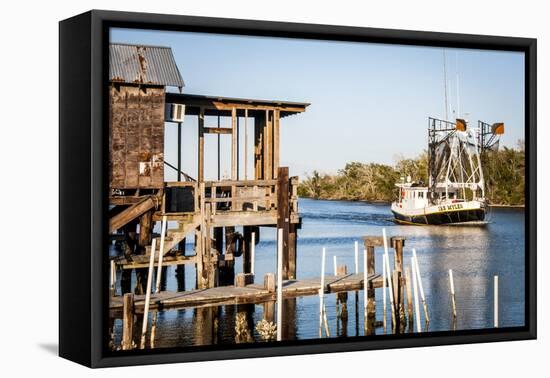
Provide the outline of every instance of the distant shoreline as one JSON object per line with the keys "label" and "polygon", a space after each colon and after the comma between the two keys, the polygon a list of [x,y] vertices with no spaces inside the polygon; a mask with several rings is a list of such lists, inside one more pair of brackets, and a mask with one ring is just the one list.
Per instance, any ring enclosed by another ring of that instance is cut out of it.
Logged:
{"label": "distant shoreline", "polygon": [[[313,197],[299,196],[299,198],[309,199],[313,200],[336,201],[360,202],[371,204],[381,205],[385,204],[387,205],[391,205],[392,201],[376,200],[371,200],[373,201],[365,200],[350,199],[340,198],[327,198]],[[489,207],[494,208],[506,208],[525,209],[525,205],[494,204],[490,204]]]}

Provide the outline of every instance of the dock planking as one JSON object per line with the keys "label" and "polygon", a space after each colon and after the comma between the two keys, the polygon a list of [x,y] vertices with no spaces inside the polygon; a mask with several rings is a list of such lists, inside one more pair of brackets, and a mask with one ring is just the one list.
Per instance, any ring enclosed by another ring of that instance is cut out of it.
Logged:
{"label": "dock planking", "polygon": [[[160,293],[151,295],[150,304],[150,309],[160,309],[216,306],[223,305],[253,303],[259,303],[276,300],[276,292],[271,292],[259,284],[251,284],[244,287],[224,286],[180,292],[165,291]],[[337,293],[363,289],[363,273],[359,274],[350,274],[338,276],[325,276],[325,293]],[[293,298],[303,296],[317,295],[321,286],[320,278],[283,281],[283,298]],[[110,309],[112,316],[121,316],[123,307],[123,296],[116,296],[111,298]],[[145,295],[136,295],[134,304],[136,312],[143,312],[145,300]],[[382,287],[382,277],[378,274],[374,274],[367,277],[373,287]]]}

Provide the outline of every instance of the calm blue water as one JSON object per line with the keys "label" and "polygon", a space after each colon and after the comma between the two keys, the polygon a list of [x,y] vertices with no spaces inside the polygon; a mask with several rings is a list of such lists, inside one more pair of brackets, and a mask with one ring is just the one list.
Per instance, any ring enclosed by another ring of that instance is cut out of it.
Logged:
{"label": "calm blue water", "polygon": [[[404,253],[405,266],[410,264],[411,248],[416,248],[430,316],[429,331],[440,331],[491,328],[493,324],[493,275],[499,275],[499,326],[503,327],[524,325],[525,287],[524,211],[520,209],[492,209],[489,218],[491,222],[487,227],[404,226],[392,223],[388,204],[371,204],[356,202],[300,199],[299,206],[304,225],[298,233],[297,279],[320,276],[322,247],[327,247],[327,271],[332,274],[333,256],[337,256],[338,265],[347,264],[349,273],[354,271],[354,242],[358,241],[362,251],[362,235],[381,235],[384,227],[389,236],[397,235],[406,237]],[[156,327],[155,347],[166,347],[235,342],[235,318],[238,311],[246,314],[252,338],[257,341],[261,340],[252,325],[263,318],[263,305],[248,305],[203,309],[168,310],[159,312]],[[318,323],[319,299],[315,295],[287,301],[282,335],[289,339],[318,338]],[[362,292],[357,297],[351,291],[348,301],[348,317],[347,326],[336,319],[336,297],[329,294],[326,300],[328,320],[331,337],[363,335]],[[261,243],[256,248],[255,274],[257,282],[262,282],[264,273],[276,271],[276,242],[274,229],[261,228]],[[457,307],[457,320],[453,326],[448,274],[449,269],[453,270]],[[174,266],[167,269],[167,290],[177,290]],[[186,289],[193,289],[195,285],[194,267],[187,265],[186,270]],[[377,320],[382,320],[382,289],[376,289]],[[382,272],[382,248],[375,250],[377,274]],[[121,321],[115,320],[115,344],[120,343]],[[236,273],[242,271],[242,260],[236,259]],[[384,333],[383,327],[377,327],[376,334]],[[192,251],[192,239],[187,246],[187,251]],[[218,321],[212,321],[215,314]]]}

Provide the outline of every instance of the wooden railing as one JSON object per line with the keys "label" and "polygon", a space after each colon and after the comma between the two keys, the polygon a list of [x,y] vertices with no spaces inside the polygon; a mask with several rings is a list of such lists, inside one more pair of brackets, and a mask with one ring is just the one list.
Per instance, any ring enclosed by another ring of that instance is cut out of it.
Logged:
{"label": "wooden railing", "polygon": [[[201,183],[193,182],[167,182],[166,187],[192,187],[194,198],[194,203],[195,213],[201,213],[201,203],[204,199],[204,204],[208,206],[212,215],[219,213],[234,212],[248,212],[269,211],[277,209],[277,193],[278,187],[276,178],[275,180],[239,180],[206,181]],[[289,197],[290,213],[298,214],[298,199],[297,195],[298,177],[291,177],[289,186],[290,190]],[[162,212],[165,213],[165,200],[163,204]]]}

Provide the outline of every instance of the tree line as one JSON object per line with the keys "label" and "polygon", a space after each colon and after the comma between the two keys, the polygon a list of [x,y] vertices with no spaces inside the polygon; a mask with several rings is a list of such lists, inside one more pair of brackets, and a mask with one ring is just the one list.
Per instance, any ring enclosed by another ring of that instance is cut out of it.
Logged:
{"label": "tree line", "polygon": [[[415,158],[411,159],[398,157],[394,166],[384,164],[352,162],[346,164],[344,168],[332,175],[314,171],[299,183],[298,196],[319,199],[344,200],[356,200],[376,202],[391,202],[397,197],[395,184],[403,177],[411,176],[414,181],[428,183],[428,155],[426,151]],[[490,204],[507,205],[525,205],[525,158],[524,143],[520,141],[517,148],[504,147],[493,151],[485,151],[481,157],[486,187],[486,197]]]}

